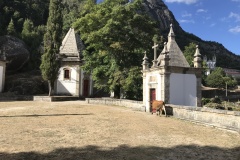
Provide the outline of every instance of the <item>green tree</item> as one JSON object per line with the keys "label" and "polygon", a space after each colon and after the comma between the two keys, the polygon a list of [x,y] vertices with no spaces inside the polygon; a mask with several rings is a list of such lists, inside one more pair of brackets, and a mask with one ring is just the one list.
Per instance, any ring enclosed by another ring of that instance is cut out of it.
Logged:
{"label": "green tree", "polygon": [[59,53],[59,49],[61,44],[62,22],[62,8],[63,8],[62,4],[62,0],[50,0],[49,13],[49,15],[47,25],[47,30],[44,36],[44,53],[42,56],[42,62],[40,67],[42,75],[43,78],[48,81],[49,89],[49,96],[53,95],[54,83],[58,77],[60,64],[57,58],[57,54]]}
{"label": "green tree", "polygon": [[16,36],[16,32],[13,20],[12,18],[11,21],[10,20],[9,24],[7,28],[7,31],[8,35]]}
{"label": "green tree", "polygon": [[221,88],[225,88],[226,84],[230,87],[235,87],[237,85],[237,81],[232,78],[233,77],[226,76],[226,75],[223,69],[219,67],[217,67],[211,74],[207,76],[206,80],[207,86],[212,87]]}
{"label": "green tree", "polygon": [[193,66],[193,62],[194,56],[196,49],[196,44],[194,43],[190,43],[187,47],[186,45],[183,53],[187,61],[192,68]]}
{"label": "green tree", "polygon": [[228,88],[232,88],[236,87],[238,83],[237,80],[236,81],[233,77],[227,76],[228,77],[224,77],[224,80],[228,87]]}
{"label": "green tree", "polygon": [[38,49],[43,39],[42,33],[40,33],[38,27],[34,27],[34,25],[32,21],[28,19],[27,18],[24,22],[23,26],[23,30],[22,31],[21,36],[25,43],[28,45],[30,53],[30,62],[29,60],[28,65],[29,69],[39,69],[40,61],[40,51]]}
{"label": "green tree", "polygon": [[[99,4],[94,4],[93,0],[89,0],[86,4],[85,10],[82,11],[82,17],[78,19],[74,26],[80,33],[81,37],[87,46],[87,49],[84,53],[84,58],[85,62],[84,67],[85,70],[92,73],[93,79],[97,88],[105,89],[107,91],[114,91],[118,98],[119,96],[120,90],[126,93],[128,98],[136,99],[136,97],[129,95],[137,95],[141,90],[142,81],[134,79],[141,76],[141,65],[144,51],[152,52],[151,48],[153,36],[158,34],[157,24],[145,13],[141,0],[136,0],[130,3],[128,0],[106,0]],[[131,90],[136,92],[134,93],[128,94]]]}
{"label": "green tree", "polygon": [[207,76],[206,81],[207,86],[212,87],[220,88],[224,88],[225,86],[225,82],[223,76],[224,78],[225,74],[223,70],[221,69],[223,68],[217,67],[211,74]]}
{"label": "green tree", "polygon": [[65,33],[70,29],[68,28],[72,27],[72,23],[76,21],[78,17],[79,18],[80,17],[80,13],[82,9],[83,5],[84,4],[86,0],[63,0],[64,7],[63,16],[63,33]]}

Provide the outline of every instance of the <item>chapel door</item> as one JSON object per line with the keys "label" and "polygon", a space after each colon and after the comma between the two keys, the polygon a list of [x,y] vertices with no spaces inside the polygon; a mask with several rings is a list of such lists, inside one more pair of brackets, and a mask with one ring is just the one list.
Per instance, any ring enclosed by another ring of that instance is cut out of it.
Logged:
{"label": "chapel door", "polygon": [[156,92],[155,88],[153,89],[154,88],[150,89],[150,111],[152,111],[152,103],[155,99],[156,101]]}
{"label": "chapel door", "polygon": [[83,95],[84,97],[88,97],[89,95],[89,80],[87,79],[84,80],[83,91]]}

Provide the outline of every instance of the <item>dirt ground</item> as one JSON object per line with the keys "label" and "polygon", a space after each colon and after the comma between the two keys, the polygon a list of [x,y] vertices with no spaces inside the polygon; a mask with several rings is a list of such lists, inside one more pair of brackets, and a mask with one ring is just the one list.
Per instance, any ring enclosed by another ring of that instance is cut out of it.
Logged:
{"label": "dirt ground", "polygon": [[0,102],[0,160],[97,160],[173,160],[177,159],[182,160],[191,159],[198,160],[205,160],[209,159],[216,160],[240,160],[240,134],[207,126],[196,124],[186,121],[176,119],[172,117],[160,117],[143,112],[136,111],[126,108],[113,106],[91,105],[81,101],[73,101],[69,102]]}

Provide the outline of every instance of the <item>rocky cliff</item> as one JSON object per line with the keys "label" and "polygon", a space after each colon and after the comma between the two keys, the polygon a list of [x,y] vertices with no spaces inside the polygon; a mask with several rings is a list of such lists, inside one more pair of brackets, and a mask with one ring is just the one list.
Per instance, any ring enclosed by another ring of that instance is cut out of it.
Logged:
{"label": "rocky cliff", "polygon": [[7,66],[7,73],[12,72],[16,72],[21,69],[24,65],[29,59],[29,52],[25,43],[21,40],[17,38],[12,36],[7,35],[5,36],[0,36],[0,50],[5,53],[6,60],[8,61]]}
{"label": "rocky cliff", "polygon": [[200,46],[200,50],[202,55],[207,55],[208,58],[212,58],[213,55],[216,55],[217,59],[217,64],[215,64],[219,67],[228,68],[233,68],[240,69],[240,56],[236,55],[225,48],[222,44],[215,42],[208,41],[204,41],[200,38],[192,34],[186,32],[181,28],[179,24],[176,20],[173,14],[164,3],[162,0],[142,0],[144,1],[144,5],[147,11],[153,19],[157,21],[161,33],[167,40],[167,35],[171,23],[173,24],[173,28],[176,35],[176,40],[182,50],[184,50],[184,47],[189,45],[189,43],[194,42],[194,43],[199,45]]}

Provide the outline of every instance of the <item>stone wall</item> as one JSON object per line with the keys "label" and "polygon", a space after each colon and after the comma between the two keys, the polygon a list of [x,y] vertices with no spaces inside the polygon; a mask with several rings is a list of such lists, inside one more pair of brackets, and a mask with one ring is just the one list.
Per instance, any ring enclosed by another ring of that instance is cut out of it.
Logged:
{"label": "stone wall", "polygon": [[[167,104],[166,106],[167,114],[177,118],[180,119],[186,120],[199,123],[224,129],[236,131],[240,133],[240,112],[236,111],[221,110],[209,108],[201,107],[177,106],[179,105],[177,105]],[[135,101],[122,99],[102,98],[86,98],[86,102],[90,104],[95,104],[114,105],[127,107],[129,108],[133,108],[134,110],[145,111],[145,106],[144,106],[142,101]]]}
{"label": "stone wall", "polygon": [[33,96],[18,95],[11,96],[7,96],[3,94],[0,94],[0,102],[9,101],[32,101],[33,100]]}
{"label": "stone wall", "polygon": [[48,102],[63,101],[70,101],[79,100],[83,100],[83,98],[75,96],[34,96],[33,99],[33,101],[44,101]]}
{"label": "stone wall", "polygon": [[86,98],[86,102],[90,104],[99,104],[110,105],[123,106],[125,107],[135,109],[133,110],[144,111],[145,113],[145,106],[144,106],[142,101],[137,101],[122,99],[106,98]]}
{"label": "stone wall", "polygon": [[230,130],[236,131],[240,133],[240,112],[236,111],[221,110],[209,108],[201,107],[193,107],[181,106],[171,105],[167,105],[167,112],[173,113],[172,114],[173,116],[177,118],[187,120],[204,124],[212,126]]}

